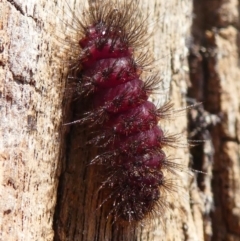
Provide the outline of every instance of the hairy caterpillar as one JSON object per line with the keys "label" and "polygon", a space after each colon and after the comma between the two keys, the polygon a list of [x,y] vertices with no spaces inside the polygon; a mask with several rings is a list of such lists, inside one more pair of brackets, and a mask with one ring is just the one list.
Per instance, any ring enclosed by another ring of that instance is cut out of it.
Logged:
{"label": "hairy caterpillar", "polygon": [[169,178],[171,172],[175,173],[186,168],[169,159],[169,153],[165,154],[165,150],[168,146],[173,147],[179,147],[178,133],[168,134],[158,124],[170,118],[175,112],[171,103],[161,104],[154,104],[149,97],[161,90],[161,74],[153,71],[151,55],[148,51],[148,46],[147,42],[150,35],[148,31],[147,19],[140,10],[138,4],[126,1],[114,3],[107,1],[99,1],[91,4],[76,21],[78,33],[74,43],[69,45],[75,52],[72,58],[71,65],[68,76],[68,84],[66,92],[74,95],[72,104],[74,115],[73,120],[66,122],[66,126],[71,125],[71,132],[78,132],[82,129],[88,132],[87,139],[81,143],[75,144],[75,149],[86,149],[90,146],[98,148],[97,152],[84,165],[89,169],[96,171],[96,179],[99,183],[98,192],[101,201],[96,204],[97,209],[104,207],[105,211],[105,221],[109,219],[112,224],[120,224],[124,226],[136,226],[159,215],[163,221],[164,213],[169,209],[167,197],[178,186]]}

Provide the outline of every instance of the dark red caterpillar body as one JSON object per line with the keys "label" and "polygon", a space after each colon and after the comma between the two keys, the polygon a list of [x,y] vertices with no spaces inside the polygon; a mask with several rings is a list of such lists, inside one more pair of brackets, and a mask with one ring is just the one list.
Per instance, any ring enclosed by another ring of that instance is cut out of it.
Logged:
{"label": "dark red caterpillar body", "polygon": [[[153,212],[154,208],[162,203],[161,193],[167,185],[162,171],[165,167],[173,165],[167,158],[162,148],[170,142],[174,142],[174,136],[166,137],[158,122],[166,115],[171,106],[168,104],[158,108],[148,100],[150,95],[156,87],[160,80],[155,77],[151,77],[143,80],[142,74],[144,57],[139,61],[135,60],[134,54],[139,43],[139,37],[144,38],[145,30],[142,17],[133,13],[136,12],[132,3],[121,7],[121,12],[108,1],[105,6],[97,7],[98,11],[92,6],[89,19],[83,28],[83,36],[80,40],[81,53],[74,68],[73,78],[77,84],[79,95],[91,97],[92,104],[90,110],[85,112],[84,117],[72,123],[87,123],[95,132],[89,138],[88,144],[94,144],[100,149],[98,154],[90,163],[106,165],[107,176],[100,189],[109,189],[109,196],[105,198],[112,200],[112,207],[110,212],[115,217],[130,222],[140,221]],[[144,56],[143,52],[139,55]]]}

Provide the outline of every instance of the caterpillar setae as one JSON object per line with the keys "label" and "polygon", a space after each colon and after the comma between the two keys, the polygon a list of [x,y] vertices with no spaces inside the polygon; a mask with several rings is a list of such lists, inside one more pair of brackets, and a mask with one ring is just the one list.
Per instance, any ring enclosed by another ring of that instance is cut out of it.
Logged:
{"label": "caterpillar setae", "polygon": [[97,147],[97,153],[89,162],[86,168],[99,167],[102,173],[102,178],[98,191],[103,197],[97,208],[107,206],[106,220],[111,217],[114,223],[137,225],[141,223],[155,215],[164,215],[167,206],[166,193],[170,192],[176,188],[167,175],[169,172],[174,173],[185,168],[181,165],[173,162],[166,153],[165,147],[176,147],[180,146],[178,133],[170,134],[166,132],[162,126],[163,121],[170,118],[172,114],[179,112],[179,110],[174,111],[171,103],[160,104],[152,103],[150,96],[161,89],[161,74],[152,70],[151,63],[153,62],[151,54],[148,50],[148,39],[150,35],[148,31],[147,18],[140,10],[138,4],[133,1],[112,2],[108,0],[94,2],[89,5],[89,9],[83,12],[82,18],[78,18],[78,39],[74,46],[75,56],[69,69],[67,92],[71,90],[73,94],[74,116],[72,121],[65,124],[73,126],[88,132],[87,139],[81,148],[87,148],[88,146]]}

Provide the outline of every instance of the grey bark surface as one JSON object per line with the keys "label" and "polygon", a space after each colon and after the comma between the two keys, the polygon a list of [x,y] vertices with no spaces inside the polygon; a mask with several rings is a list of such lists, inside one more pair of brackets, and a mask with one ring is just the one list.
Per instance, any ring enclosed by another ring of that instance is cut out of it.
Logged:
{"label": "grey bark surface", "polygon": [[[39,17],[43,12],[42,1],[38,3],[31,1],[0,1],[0,40],[1,44],[0,63],[0,103],[1,107],[0,120],[0,194],[0,240],[45,240],[53,240],[52,222],[56,200],[57,172],[61,139],[59,129],[61,122],[62,83],[60,79],[60,73],[57,68],[52,68],[55,50],[51,48],[50,33],[44,31],[45,19]],[[41,10],[41,14],[36,13]]]}
{"label": "grey bark surface", "polygon": [[[221,122],[210,132],[214,153],[210,164],[201,169],[209,174],[204,177],[204,189],[201,183],[197,185],[195,178],[185,171],[174,177],[176,181],[173,187],[177,190],[168,196],[169,205],[164,212],[164,217],[156,215],[156,220],[149,222],[150,226],[134,228],[120,227],[106,220],[106,212],[97,208],[101,199],[97,194],[97,180],[105,172],[87,165],[94,155],[95,149],[81,148],[86,140],[83,131],[76,126],[63,128],[63,124],[71,119],[71,111],[64,95],[66,80],[68,53],[68,39],[76,34],[71,26],[74,22],[72,9],[81,8],[86,1],[60,1],[56,3],[43,0],[8,1],[4,0],[0,2],[0,139],[0,240],[51,241],[134,240],[152,241],[157,240],[240,240],[239,177],[240,91],[239,80],[239,14],[236,1],[201,1],[205,4],[194,4],[194,12],[197,17],[193,26],[194,45],[198,54],[204,39],[208,55],[200,58],[205,60],[204,67],[197,70],[192,67],[193,63],[200,68],[204,62],[190,62],[190,71],[195,70],[196,75],[191,74],[191,84],[195,94],[189,94],[198,101],[204,101],[204,108],[211,114],[221,113]],[[157,61],[156,65],[163,79],[164,93],[152,96],[153,100],[160,103],[165,99],[169,99],[175,104],[174,109],[186,106],[187,88],[190,84],[187,59],[188,47],[186,43],[189,39],[192,20],[192,0],[175,0],[167,1],[155,0],[142,3],[143,12],[149,13],[149,27],[155,26],[154,35],[149,38],[152,53]],[[173,133],[181,133],[181,144],[187,139],[187,119],[184,114],[165,123],[166,129]],[[187,166],[190,158],[188,147],[166,150],[178,163]],[[209,159],[205,144],[202,151],[205,164]],[[194,82],[194,75],[201,79]],[[204,22],[211,23],[205,26]]]}

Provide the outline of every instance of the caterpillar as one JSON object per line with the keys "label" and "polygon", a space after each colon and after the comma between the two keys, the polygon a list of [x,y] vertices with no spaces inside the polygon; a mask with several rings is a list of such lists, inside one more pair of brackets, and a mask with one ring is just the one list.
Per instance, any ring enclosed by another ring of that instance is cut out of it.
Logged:
{"label": "caterpillar", "polygon": [[168,204],[166,198],[169,192],[177,188],[168,177],[170,173],[174,173],[185,168],[172,160],[166,150],[170,147],[179,147],[179,134],[170,134],[164,130],[161,124],[179,110],[174,111],[172,103],[159,104],[153,103],[151,96],[161,89],[161,74],[153,71],[151,54],[148,50],[148,39],[150,35],[148,31],[147,18],[140,10],[138,4],[133,1],[113,2],[107,0],[93,2],[77,21],[78,29],[78,39],[70,46],[76,51],[68,73],[68,84],[65,92],[73,93],[73,120],[64,124],[76,130],[87,132],[87,139],[84,143],[80,143],[78,147],[84,149],[97,147],[97,151],[87,163],[86,168],[95,170],[99,169],[101,176],[96,173],[96,178],[100,182],[97,192],[101,197],[101,202],[97,204],[97,209],[102,208],[107,209],[105,219],[111,219],[113,223],[119,223],[124,226],[128,225],[133,226],[141,224],[157,215],[161,215],[163,219]]}
{"label": "caterpillar", "polygon": [[87,98],[91,101],[90,108],[78,119],[68,124],[87,124],[93,131],[91,139],[86,143],[98,146],[98,152],[95,158],[91,161],[91,165],[107,165],[107,176],[101,185],[101,189],[111,189],[108,198],[113,200],[114,206],[111,211],[115,217],[131,223],[143,220],[146,216],[153,212],[154,208],[162,203],[161,192],[168,188],[168,184],[162,170],[178,168],[178,165],[168,160],[163,147],[172,146],[177,140],[176,135],[167,135],[158,123],[170,114],[172,104],[167,103],[159,108],[148,99],[162,80],[156,75],[143,79],[142,74],[146,60],[150,57],[147,52],[141,51],[137,54],[137,47],[145,44],[147,31],[144,25],[145,18],[136,9],[136,4],[125,1],[119,6],[107,1],[100,2],[90,5],[89,11],[81,25],[82,37],[79,41],[80,54],[69,72],[69,77],[75,85],[77,98]]}

